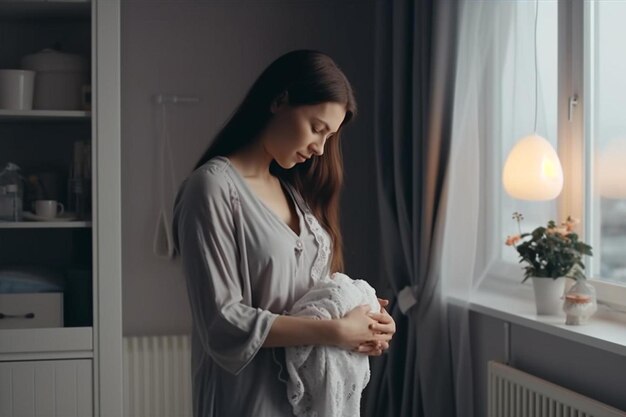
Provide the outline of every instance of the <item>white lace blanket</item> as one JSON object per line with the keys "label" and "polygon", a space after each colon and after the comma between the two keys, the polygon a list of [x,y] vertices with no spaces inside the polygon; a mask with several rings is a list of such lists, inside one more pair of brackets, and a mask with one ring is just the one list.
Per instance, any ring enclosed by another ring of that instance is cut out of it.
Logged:
{"label": "white lace blanket", "polygon": [[[369,381],[370,375],[368,356],[360,353],[355,353],[341,348],[326,346],[299,346],[285,348],[286,367],[289,377],[287,388],[288,397],[296,417],[354,417],[360,415],[360,405],[361,393]],[[380,307],[374,289],[364,280],[354,280],[342,273],[335,273],[330,277],[323,278],[295,304],[289,314],[299,316],[312,316],[325,319],[340,318],[357,306],[363,304],[370,304],[372,311],[378,311]]]}

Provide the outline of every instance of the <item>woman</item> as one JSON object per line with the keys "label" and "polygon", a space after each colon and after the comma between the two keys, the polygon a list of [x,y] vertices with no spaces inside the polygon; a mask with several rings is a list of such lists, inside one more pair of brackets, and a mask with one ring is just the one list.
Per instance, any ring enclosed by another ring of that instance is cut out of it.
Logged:
{"label": "woman", "polygon": [[231,119],[222,129],[179,190],[174,207],[174,227],[176,247],[181,255],[193,317],[192,353],[193,403],[195,417],[271,417],[292,416],[284,383],[279,380],[280,363],[284,363],[284,350],[275,348],[303,345],[332,345],[370,355],[379,355],[387,349],[396,325],[384,308],[387,300],[381,300],[381,312],[371,312],[367,306],[357,307],[341,319],[317,320],[284,314],[321,277],[343,269],[341,238],[339,227],[339,193],[342,181],[342,162],[339,143],[340,129],[356,114],[356,105],[350,84],[345,76],[328,56],[315,51],[300,50],[288,53],[277,59],[260,75]]}

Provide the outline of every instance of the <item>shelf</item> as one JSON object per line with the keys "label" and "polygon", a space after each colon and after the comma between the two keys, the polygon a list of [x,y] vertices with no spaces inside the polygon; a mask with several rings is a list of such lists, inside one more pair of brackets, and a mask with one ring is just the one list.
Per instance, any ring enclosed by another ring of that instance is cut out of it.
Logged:
{"label": "shelf", "polygon": [[[57,110],[10,110],[0,109],[0,122],[39,121],[67,121],[71,120],[82,121],[89,121],[91,118],[91,111]],[[2,0],[0,0],[1,5]]]}
{"label": "shelf", "polygon": [[89,228],[93,225],[91,221],[74,221],[60,222],[54,221],[50,222],[38,221],[29,221],[27,222],[0,222],[0,229],[24,229],[47,228]]}
{"label": "shelf", "polygon": [[0,17],[19,18],[57,18],[61,17],[66,18],[78,17],[83,18],[90,18],[90,11],[91,0],[0,0]]}

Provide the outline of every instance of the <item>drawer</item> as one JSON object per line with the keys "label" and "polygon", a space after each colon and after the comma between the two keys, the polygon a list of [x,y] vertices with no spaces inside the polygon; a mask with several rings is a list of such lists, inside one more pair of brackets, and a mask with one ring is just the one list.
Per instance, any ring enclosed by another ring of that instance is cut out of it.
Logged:
{"label": "drawer", "polygon": [[63,293],[16,293],[14,294],[0,294],[0,329],[34,328],[57,327],[63,327]]}
{"label": "drawer", "polygon": [[93,417],[92,360],[84,360],[32,361],[8,362],[0,363],[0,416],[5,417],[43,416],[48,417]]}

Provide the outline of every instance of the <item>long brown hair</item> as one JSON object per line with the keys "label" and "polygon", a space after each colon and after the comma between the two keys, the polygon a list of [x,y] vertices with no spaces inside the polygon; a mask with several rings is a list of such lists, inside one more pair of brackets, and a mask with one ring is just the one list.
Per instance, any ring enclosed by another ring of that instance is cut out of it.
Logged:
{"label": "long brown hair", "polygon": [[331,237],[333,244],[331,272],[344,270],[343,259],[342,236],[340,230],[339,208],[340,192],[343,182],[343,162],[340,145],[341,128],[356,116],[357,108],[352,88],[347,78],[330,57],[320,52],[311,50],[297,50],[282,55],[267,67],[251,87],[243,101],[223,128],[218,132],[213,141],[196,165],[196,169],[217,155],[227,156],[251,144],[265,127],[272,117],[271,104],[281,97],[287,97],[289,106],[318,104],[328,102],[340,103],[346,105],[346,115],[333,139],[327,142],[323,156],[314,156],[309,160],[288,170],[282,168],[274,160],[270,167],[270,172],[290,183],[296,188],[321,224]]}

